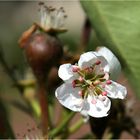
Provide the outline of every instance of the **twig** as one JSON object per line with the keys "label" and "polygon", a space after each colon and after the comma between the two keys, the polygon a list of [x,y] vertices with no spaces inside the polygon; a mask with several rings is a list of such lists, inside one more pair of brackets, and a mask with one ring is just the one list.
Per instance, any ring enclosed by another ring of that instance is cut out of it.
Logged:
{"label": "twig", "polygon": [[48,138],[48,128],[49,130],[48,123],[48,116],[49,118],[48,111],[48,103],[47,96],[46,87],[44,83],[43,83],[39,85],[39,95],[38,93],[39,100],[41,111],[41,115],[42,119],[41,120],[42,130],[44,135],[47,135]]}
{"label": "twig", "polygon": [[56,128],[51,131],[49,135],[50,135],[51,139],[52,138],[54,137],[62,131],[62,129],[66,129],[65,128],[68,124],[71,119],[72,119],[75,114],[75,112],[72,112],[68,115],[70,116],[67,116],[61,124]]}
{"label": "twig", "polygon": [[77,131],[84,123],[83,119],[82,118],[80,119],[74,124],[70,127],[68,131],[70,134]]}

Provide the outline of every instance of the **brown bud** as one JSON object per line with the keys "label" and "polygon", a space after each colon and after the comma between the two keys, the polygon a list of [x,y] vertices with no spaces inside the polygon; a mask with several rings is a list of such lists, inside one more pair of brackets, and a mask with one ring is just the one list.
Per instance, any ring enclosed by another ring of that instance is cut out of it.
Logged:
{"label": "brown bud", "polygon": [[25,48],[24,46],[26,56],[29,63],[32,68],[34,73],[36,77],[40,82],[45,80],[46,76],[47,72],[48,73],[52,66],[57,65],[63,53],[62,46],[62,45],[59,39],[55,36],[48,34],[44,32],[38,32],[40,33],[35,33],[31,35],[26,43]]}

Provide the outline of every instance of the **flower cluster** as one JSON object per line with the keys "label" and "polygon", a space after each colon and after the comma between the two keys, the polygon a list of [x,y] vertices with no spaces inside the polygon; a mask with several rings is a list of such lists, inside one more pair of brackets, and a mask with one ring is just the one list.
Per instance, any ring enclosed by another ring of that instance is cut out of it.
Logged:
{"label": "flower cluster", "polygon": [[68,64],[64,64],[60,66],[58,73],[59,77],[65,82],[61,86],[57,88],[55,94],[60,103],[64,106],[73,111],[79,112],[95,117],[103,117],[108,115],[108,112],[111,106],[111,102],[109,98],[107,97],[114,98],[124,99],[127,93],[127,91],[125,87],[113,81],[119,75],[121,68],[120,64],[118,60],[110,50],[105,47],[101,47],[97,52],[90,51],[92,52],[87,52],[81,55],[78,64],[74,65]]}

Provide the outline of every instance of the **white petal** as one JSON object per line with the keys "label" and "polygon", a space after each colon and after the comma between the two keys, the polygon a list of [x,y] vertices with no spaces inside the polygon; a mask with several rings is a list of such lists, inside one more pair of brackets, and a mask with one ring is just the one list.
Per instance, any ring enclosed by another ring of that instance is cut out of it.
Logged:
{"label": "white petal", "polygon": [[105,89],[108,93],[107,96],[112,98],[116,98],[123,99],[126,97],[127,93],[126,87],[123,86],[113,81],[110,82],[113,82],[109,85],[107,85],[106,84]]}
{"label": "white petal", "polygon": [[75,75],[72,71],[72,65],[68,63],[69,64],[64,64],[59,67],[58,74],[61,79],[65,81],[67,80],[74,79],[76,79],[74,77]]}
{"label": "white petal", "polygon": [[80,112],[83,117],[83,120],[85,123],[89,121],[89,116],[87,112],[87,110],[81,110],[81,112]]}
{"label": "white petal", "polygon": [[[96,118],[104,117],[108,115],[108,111],[110,110],[111,102],[108,97],[100,95],[100,96],[96,98],[96,100],[96,102],[94,105],[92,102],[93,99],[95,99],[95,98],[93,98],[94,97],[89,95],[87,99],[87,102],[84,107],[84,111],[85,109],[89,115],[93,117],[98,117]],[[104,99],[103,101],[101,98],[102,96]]]}
{"label": "white petal", "polygon": [[81,96],[78,95],[78,91],[81,89],[77,88],[73,88],[72,85],[73,84],[68,83],[65,83],[63,84],[59,87],[56,89],[55,94],[60,103],[67,108],[73,111],[81,111],[83,99],[82,100]]}
{"label": "white petal", "polygon": [[105,58],[98,53],[96,52],[91,51],[86,53],[85,53],[81,55],[79,61],[78,60],[78,64],[81,68],[85,68],[93,65],[93,63],[94,65],[96,61],[99,60],[101,61],[101,66],[104,70],[105,72],[109,72],[109,66]]}
{"label": "white petal", "polygon": [[98,53],[104,57],[107,61],[109,65],[111,77],[111,79],[115,80],[116,79],[117,79],[121,71],[121,66],[119,61],[115,55],[107,48],[105,47],[101,47],[100,49],[99,47]]}
{"label": "white petal", "polygon": [[78,60],[78,65],[82,68],[88,67],[92,65],[96,62],[97,58],[93,51],[88,52],[84,53],[80,56],[79,62]]}

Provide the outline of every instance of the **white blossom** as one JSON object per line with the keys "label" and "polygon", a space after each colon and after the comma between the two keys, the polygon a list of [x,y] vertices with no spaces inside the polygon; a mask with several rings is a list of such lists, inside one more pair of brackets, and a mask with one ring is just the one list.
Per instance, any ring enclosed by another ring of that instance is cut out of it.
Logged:
{"label": "white blossom", "polygon": [[111,102],[109,98],[116,98],[123,99],[126,97],[127,91],[125,87],[113,81],[119,75],[121,70],[121,66],[120,63],[116,57],[110,50],[105,47],[101,47],[97,52],[90,51],[90,52],[83,53],[80,57],[78,64],[74,65],[68,64],[64,64],[60,66],[58,73],[59,76],[64,82],[61,86],[56,89],[55,94],[60,103],[67,108],[73,111],[77,112],[81,112],[84,116],[89,115],[93,117],[97,117],[98,118],[107,116],[109,112],[111,106]]}

